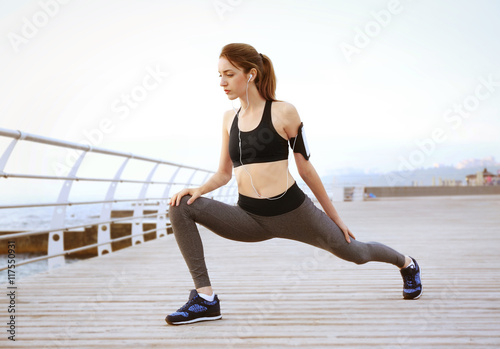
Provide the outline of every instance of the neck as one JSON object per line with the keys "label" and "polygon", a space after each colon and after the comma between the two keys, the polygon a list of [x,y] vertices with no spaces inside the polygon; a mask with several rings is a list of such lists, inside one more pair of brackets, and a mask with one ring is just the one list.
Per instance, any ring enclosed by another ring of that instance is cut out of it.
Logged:
{"label": "neck", "polygon": [[241,111],[244,116],[246,114],[257,108],[258,109],[260,108],[263,102],[265,102],[264,98],[260,95],[257,89],[254,84],[248,86],[248,103],[247,101],[247,97],[246,92],[243,96],[239,97],[240,102],[241,106]]}

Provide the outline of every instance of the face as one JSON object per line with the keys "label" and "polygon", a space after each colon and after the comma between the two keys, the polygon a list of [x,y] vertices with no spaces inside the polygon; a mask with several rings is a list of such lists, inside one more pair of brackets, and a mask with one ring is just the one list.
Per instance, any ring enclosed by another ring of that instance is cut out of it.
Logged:
{"label": "face", "polygon": [[219,60],[218,68],[220,80],[220,85],[224,90],[230,100],[233,100],[245,95],[246,91],[246,84],[249,77],[243,71],[231,64],[226,58],[222,57]]}

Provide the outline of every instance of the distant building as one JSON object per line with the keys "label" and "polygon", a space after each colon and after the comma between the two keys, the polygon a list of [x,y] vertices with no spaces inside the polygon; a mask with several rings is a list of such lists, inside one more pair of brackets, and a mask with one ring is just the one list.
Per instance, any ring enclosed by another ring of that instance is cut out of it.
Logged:
{"label": "distant building", "polygon": [[475,174],[467,175],[466,177],[466,181],[467,185],[472,186],[477,186],[496,185],[500,185],[500,174],[494,174],[490,172],[485,168],[482,172],[478,172]]}

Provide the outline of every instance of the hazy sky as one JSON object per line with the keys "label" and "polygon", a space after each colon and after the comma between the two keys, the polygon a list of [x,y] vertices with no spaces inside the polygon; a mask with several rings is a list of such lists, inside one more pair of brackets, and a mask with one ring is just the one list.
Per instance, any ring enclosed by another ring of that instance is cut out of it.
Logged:
{"label": "hazy sky", "polygon": [[[305,125],[312,155],[311,160],[321,175],[346,167],[377,171],[391,171],[408,165],[428,167],[434,164],[455,164],[466,158],[500,157],[500,40],[500,1],[430,0],[338,1],[208,0],[175,1],[161,0],[66,0],[14,1],[0,0],[0,127],[13,129],[76,142],[88,140],[95,145],[216,170],[219,158],[222,114],[232,106],[220,87],[217,69],[218,55],[225,44],[233,42],[249,43],[272,59],[278,79],[277,98],[295,104]],[[53,156],[44,152],[24,161],[9,164],[12,168],[42,166],[50,173]],[[0,154],[7,143],[0,141]]]}

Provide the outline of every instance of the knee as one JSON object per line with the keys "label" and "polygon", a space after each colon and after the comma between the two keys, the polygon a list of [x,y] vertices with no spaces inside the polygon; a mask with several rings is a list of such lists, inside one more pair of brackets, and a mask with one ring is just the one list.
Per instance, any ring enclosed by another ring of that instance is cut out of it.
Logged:
{"label": "knee", "polygon": [[355,251],[353,258],[353,262],[359,265],[365,264],[373,260],[373,243],[370,242],[366,243],[355,241]]}
{"label": "knee", "polygon": [[169,211],[169,217],[172,223],[174,224],[177,219],[185,214],[189,207],[190,206],[186,203],[191,197],[191,195],[187,195],[182,197],[180,201],[179,206],[173,205],[170,206]]}
{"label": "knee", "polygon": [[349,261],[359,265],[365,264],[370,261],[368,246],[355,240],[349,244],[349,252],[346,259]]}
{"label": "knee", "polygon": [[358,265],[366,264],[369,260],[367,258],[363,258],[363,256],[357,256],[351,261]]}

